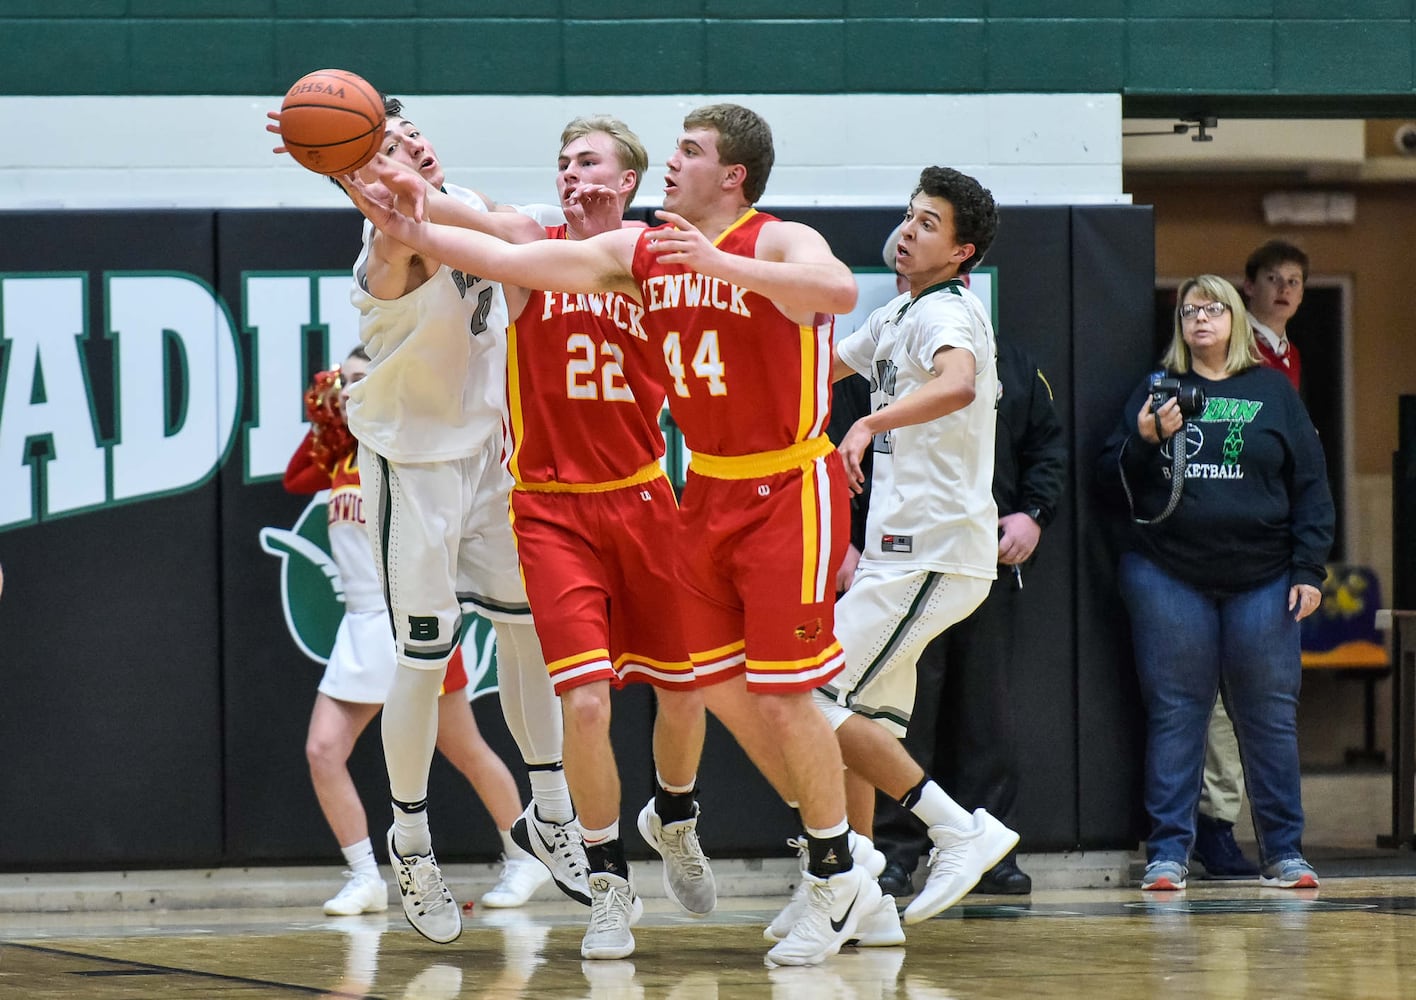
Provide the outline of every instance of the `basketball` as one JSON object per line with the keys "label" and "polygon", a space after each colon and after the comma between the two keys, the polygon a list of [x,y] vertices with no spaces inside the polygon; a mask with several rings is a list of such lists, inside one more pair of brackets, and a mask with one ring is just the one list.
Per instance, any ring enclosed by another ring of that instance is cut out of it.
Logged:
{"label": "basketball", "polygon": [[381,146],[385,128],[385,118],[382,98],[374,87],[358,75],[338,69],[322,69],[303,76],[288,90],[281,107],[279,132],[285,149],[304,167],[324,175],[339,175],[358,170],[370,161]]}

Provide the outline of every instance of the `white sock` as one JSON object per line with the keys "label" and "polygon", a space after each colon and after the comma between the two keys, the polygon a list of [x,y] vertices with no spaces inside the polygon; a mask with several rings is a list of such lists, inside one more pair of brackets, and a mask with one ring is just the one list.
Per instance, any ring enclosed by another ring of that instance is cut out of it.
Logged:
{"label": "white sock", "polygon": [[687,785],[678,786],[667,783],[656,769],[655,776],[657,784],[667,792],[671,794],[685,794],[694,791],[696,786],[696,773]]}
{"label": "white sock", "polygon": [[924,785],[918,802],[911,808],[911,812],[928,826],[943,826],[964,833],[972,831],[974,824],[972,815],[951,798],[934,780],[930,779]]}
{"label": "white sock", "polygon": [[570,822],[575,816],[574,808],[565,777],[563,768],[558,766],[552,769],[540,767],[528,770],[533,800],[538,814],[544,821],[560,824]]}
{"label": "white sock", "polygon": [[370,838],[366,837],[356,843],[340,848],[343,856],[350,869],[357,875],[364,875],[378,877],[378,868]]}
{"label": "white sock", "polygon": [[619,838],[619,822],[615,821],[608,827],[596,830],[582,829],[583,841],[589,846],[604,843]]}
{"label": "white sock", "polygon": [[395,802],[393,806],[394,826],[394,840],[397,850],[405,856],[430,854],[432,850],[427,808],[414,812],[405,812]]}

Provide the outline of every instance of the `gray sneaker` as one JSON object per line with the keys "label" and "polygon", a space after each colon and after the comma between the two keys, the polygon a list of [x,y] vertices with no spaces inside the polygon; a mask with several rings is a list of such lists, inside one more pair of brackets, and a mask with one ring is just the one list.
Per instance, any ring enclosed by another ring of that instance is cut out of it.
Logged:
{"label": "gray sneaker", "polygon": [[448,889],[433,854],[401,856],[396,849],[394,842],[394,827],[390,827],[387,836],[388,854],[398,882],[404,911],[409,923],[426,938],[437,943],[449,943],[457,939],[462,931],[461,911]]}
{"label": "gray sneaker", "polygon": [[713,875],[696,833],[699,805],[694,803],[693,818],[664,825],[656,812],[652,798],[639,813],[637,826],[643,838],[663,859],[663,881],[667,896],[692,917],[703,917],[712,912],[716,905],[716,887]]}
{"label": "gray sneaker", "polygon": [[631,928],[638,902],[627,879],[605,872],[592,872],[589,879],[591,909],[589,925],[583,939],[581,953],[584,959],[611,960],[626,958],[634,952],[635,943]]}

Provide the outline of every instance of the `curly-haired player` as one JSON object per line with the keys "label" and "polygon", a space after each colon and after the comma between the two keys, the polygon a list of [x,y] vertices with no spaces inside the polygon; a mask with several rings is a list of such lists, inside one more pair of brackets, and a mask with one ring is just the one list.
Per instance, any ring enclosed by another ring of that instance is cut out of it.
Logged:
{"label": "curly-haired player", "polygon": [[994,332],[983,304],[967,287],[966,277],[990,246],[996,232],[997,214],[992,195],[970,176],[945,167],[927,167],[912,194],[900,232],[894,267],[910,289],[869,315],[862,327],[834,345],[832,379],[858,372],[871,380],[871,412],[853,424],[838,446],[854,489],[864,483],[860,460],[867,448],[873,449],[872,496],[864,549],[850,586],[837,605],[837,631],[848,665],[815,694],[835,730],[847,769],[853,826],[870,830],[874,786],[898,800],[927,826],[933,843],[927,883],[904,913],[907,924],[925,919],[954,904],[1015,846],[1019,836],[981,808],[971,815],[944,792],[900,746],[914,702],[917,658],[931,639],[969,615],[984,600],[997,573],[997,510],[992,491],[998,381]]}

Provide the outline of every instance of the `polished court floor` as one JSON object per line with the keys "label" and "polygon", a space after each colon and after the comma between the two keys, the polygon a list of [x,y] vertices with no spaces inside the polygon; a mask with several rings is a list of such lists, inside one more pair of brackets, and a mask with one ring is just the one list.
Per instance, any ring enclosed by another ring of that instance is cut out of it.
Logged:
{"label": "polished court floor", "polygon": [[1366,998],[1416,997],[1416,876],[1327,877],[1320,891],[1295,892],[1261,888],[1255,883],[1192,883],[1187,892],[1143,895],[1135,888],[1048,890],[1024,900],[975,896],[940,917],[909,929],[905,948],[847,950],[817,969],[768,969],[761,931],[778,901],[761,898],[727,899],[706,922],[681,917],[662,899],[650,900],[632,960],[583,963],[578,952],[585,910],[565,901],[536,901],[520,911],[469,911],[462,938],[451,945],[432,945],[408,927],[396,905],[386,914],[326,919],[317,908],[194,910],[163,913],[0,914],[0,997],[33,1000],[81,997],[118,1000],[293,998],[616,998],[851,1000],[1053,997],[1240,998],[1279,997]]}
{"label": "polished court floor", "polygon": [[[941,917],[910,928],[904,949],[847,950],[818,969],[768,970],[761,930],[783,900],[795,866],[789,857],[760,863],[715,864],[720,884],[733,892],[708,921],[682,918],[663,897],[649,899],[632,960],[583,963],[578,953],[586,911],[546,888],[521,911],[469,911],[461,939],[448,947],[428,943],[408,926],[395,902],[387,914],[328,919],[316,902],[339,886],[338,867],[210,872],[0,875],[0,1000],[247,1000],[308,997],[440,1000],[444,998],[639,1000],[922,1000],[1176,998],[1416,998],[1416,852],[1376,850],[1375,834],[1389,829],[1389,782],[1381,774],[1304,775],[1308,852],[1324,879],[1320,891],[1299,893],[1261,888],[1255,882],[1193,882],[1183,893],[1143,894],[1126,880],[1140,871],[1124,855],[1023,857],[1040,890],[1025,898],[971,896]],[[472,899],[489,884],[491,866],[448,866],[453,891]],[[657,871],[635,865],[646,896],[656,891]]]}

